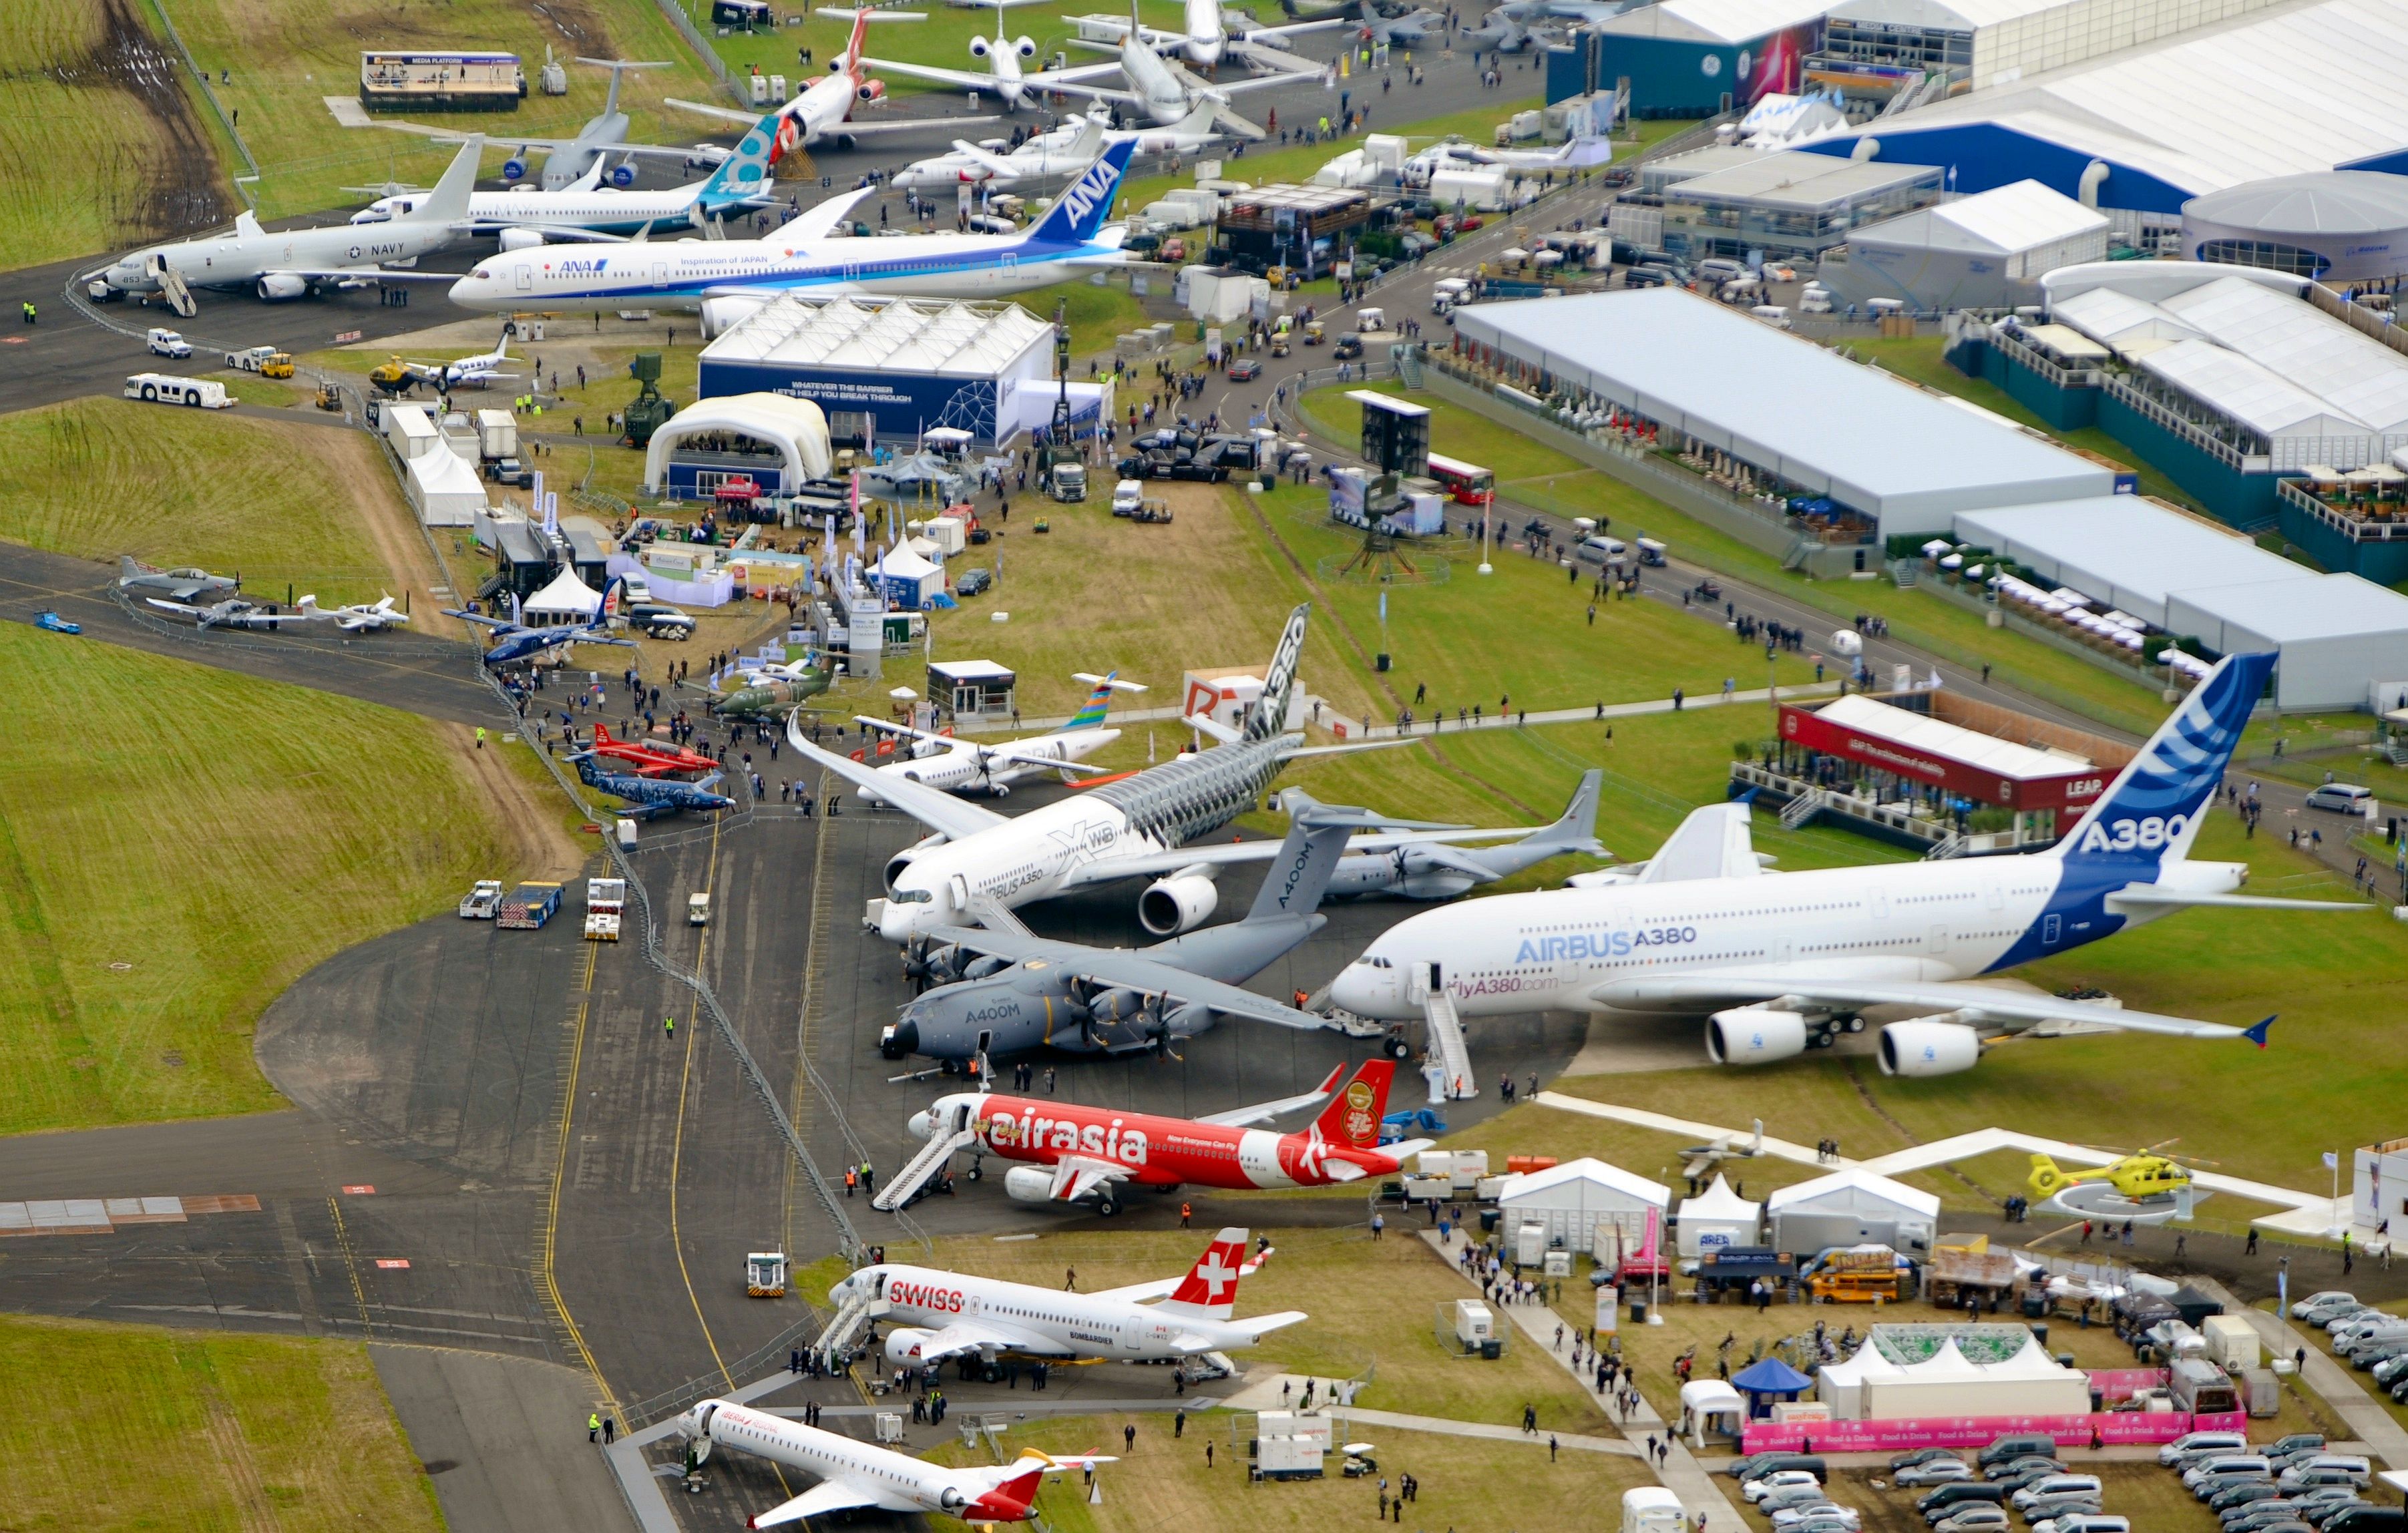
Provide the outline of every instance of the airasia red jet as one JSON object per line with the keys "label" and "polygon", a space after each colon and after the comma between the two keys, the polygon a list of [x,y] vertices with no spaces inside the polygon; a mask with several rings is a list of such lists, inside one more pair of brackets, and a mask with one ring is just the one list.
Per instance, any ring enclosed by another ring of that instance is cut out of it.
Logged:
{"label": "airasia red jet", "polygon": [[720,771],[724,768],[713,758],[677,745],[656,746],[648,742],[621,740],[611,736],[606,726],[597,723],[594,727],[591,750],[595,754],[620,759],[631,765],[638,776],[654,777],[673,772]]}
{"label": "airasia red jet", "polygon": [[[1024,1202],[1092,1202],[1096,1212],[1108,1217],[1119,1211],[1121,1183],[1167,1189],[1185,1184],[1240,1190],[1330,1185],[1398,1173],[1403,1160],[1431,1141],[1414,1140],[1382,1148],[1378,1139],[1395,1064],[1380,1057],[1361,1064],[1350,1075],[1342,1065],[1313,1093],[1196,1119],[1167,1117],[987,1093],[951,1094],[909,1121],[911,1134],[932,1141],[873,1202],[887,1211],[905,1203],[962,1149],[1016,1163],[1004,1177],[1008,1196]],[[1336,1096],[1305,1132],[1285,1134],[1251,1125],[1330,1097]]]}

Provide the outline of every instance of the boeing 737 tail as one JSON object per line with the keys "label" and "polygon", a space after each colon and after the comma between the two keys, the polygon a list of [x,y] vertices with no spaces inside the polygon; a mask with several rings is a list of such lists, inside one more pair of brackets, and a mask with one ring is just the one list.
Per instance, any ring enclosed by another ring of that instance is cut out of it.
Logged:
{"label": "boeing 737 tail", "polygon": [[1114,144],[1063,192],[1043,218],[1029,230],[1028,241],[1035,244],[1079,245],[1093,240],[1109,217],[1124,176],[1136,146],[1132,137]]}
{"label": "boeing 737 tail", "polygon": [[2182,861],[2196,837],[2201,810],[2215,790],[2275,666],[2274,653],[2229,654],[2199,683],[2064,838],[2047,853],[2073,864],[2111,864],[2141,881],[2151,881],[2162,861]]}

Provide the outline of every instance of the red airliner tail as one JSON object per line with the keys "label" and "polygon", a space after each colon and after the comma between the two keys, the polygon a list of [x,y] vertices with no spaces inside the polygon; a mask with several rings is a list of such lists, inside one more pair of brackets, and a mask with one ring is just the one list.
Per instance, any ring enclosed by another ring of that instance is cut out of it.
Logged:
{"label": "red airliner tail", "polygon": [[1226,1319],[1233,1313],[1239,1282],[1247,1268],[1249,1230],[1241,1227],[1224,1227],[1168,1299],[1156,1307],[1163,1311],[1199,1318]]}
{"label": "red airliner tail", "polygon": [[1378,1147],[1381,1125],[1395,1070],[1394,1061],[1383,1057],[1367,1060],[1332,1099],[1313,1125],[1326,1143],[1369,1151]]}

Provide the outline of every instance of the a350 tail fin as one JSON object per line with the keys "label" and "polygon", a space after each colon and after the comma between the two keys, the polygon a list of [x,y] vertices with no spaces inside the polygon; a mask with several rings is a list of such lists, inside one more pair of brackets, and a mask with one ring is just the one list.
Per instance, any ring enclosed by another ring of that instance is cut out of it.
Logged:
{"label": "a350 tail fin", "polygon": [[1233,1311],[1239,1282],[1246,1266],[1248,1229],[1241,1227],[1223,1227],[1170,1296],[1155,1307],[1166,1313],[1199,1318],[1226,1319]]}
{"label": "a350 tail fin", "polygon": [[1378,1147],[1381,1125],[1395,1071],[1394,1061],[1383,1057],[1365,1061],[1312,1125],[1326,1142],[1368,1151]]}
{"label": "a350 tail fin", "polygon": [[1137,143],[1133,136],[1110,146],[1101,157],[1069,184],[1040,221],[1028,231],[1027,240],[1033,244],[1075,245],[1090,242],[1107,221]]}
{"label": "a350 tail fin", "polygon": [[1283,732],[1290,700],[1305,638],[1311,609],[1309,602],[1298,606],[1292,611],[1264,681],[1263,691],[1249,710],[1243,723],[1243,738],[1250,740],[1269,739]]}
{"label": "a350 tail fin", "polygon": [[2130,869],[2136,881],[2151,881],[2163,861],[2183,859],[2196,837],[2201,810],[2214,792],[2257,704],[2264,694],[2277,658],[2272,652],[2227,655],[2189,694],[2071,831],[2049,853],[2071,863],[2100,863]]}

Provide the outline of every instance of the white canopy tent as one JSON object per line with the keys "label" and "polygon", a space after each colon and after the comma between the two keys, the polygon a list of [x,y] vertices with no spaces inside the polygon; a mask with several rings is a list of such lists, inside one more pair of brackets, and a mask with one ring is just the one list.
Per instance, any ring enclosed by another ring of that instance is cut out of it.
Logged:
{"label": "white canopy tent", "polygon": [[1727,1381],[1716,1379],[1695,1380],[1682,1386],[1680,1396],[1683,1411],[1683,1428],[1689,1433],[1693,1445],[1705,1448],[1705,1434],[1710,1430],[1734,1439],[1742,1436],[1746,1420],[1747,1403],[1739,1391]]}
{"label": "white canopy tent", "polygon": [[477,514],[487,509],[486,491],[476,468],[441,445],[405,460],[408,495],[424,526],[474,526]]}
{"label": "white canopy tent", "polygon": [[1869,1340],[1850,1357],[1839,1363],[1826,1365],[1818,1370],[1817,1398],[1830,1406],[1835,1418],[1843,1420],[1864,1419],[1864,1386],[1869,1379],[1894,1379],[1905,1375],[1906,1368],[1888,1357]]}
{"label": "white canopy tent", "polygon": [[647,449],[643,483],[649,492],[659,492],[666,483],[668,462],[673,451],[691,437],[721,433],[738,434],[779,451],[790,483],[826,478],[835,464],[826,419],[819,404],[772,393],[750,393],[699,400],[682,409],[653,433]]}
{"label": "white canopy tent", "polygon": [[1866,1377],[1861,1386],[1864,1420],[1976,1416],[2081,1415],[2091,1410],[2087,1375],[2050,1359],[2034,1337],[2017,1355],[1999,1364],[1983,1365],[1966,1358],[1952,1336],[1932,1356],[1887,1377]]}
{"label": "white canopy tent", "polygon": [[1775,1245],[1802,1254],[1839,1246],[1878,1242],[1901,1252],[1928,1248],[1936,1229],[1941,1206],[1938,1197],[1860,1168],[1851,1168],[1773,1191],[1766,1200]]}
{"label": "white canopy tent", "polygon": [[1669,1207],[1670,1189],[1594,1158],[1582,1157],[1542,1170],[1509,1177],[1497,1198],[1508,1237],[1522,1225],[1535,1222],[1547,1226],[1549,1242],[1579,1254],[1594,1251],[1596,1227],[1602,1220],[1623,1229],[1633,1246],[1644,1228],[1645,1213],[1651,1209],[1660,1212]]}
{"label": "white canopy tent", "polygon": [[904,546],[890,549],[869,571],[872,582],[901,609],[916,610],[926,607],[944,588],[942,568]]}
{"label": "white canopy tent", "polygon": [[601,610],[602,597],[584,583],[573,567],[564,565],[556,578],[523,604],[523,620],[532,627],[569,623],[591,623]]}
{"label": "white canopy tent", "polygon": [[1687,1258],[1729,1246],[1750,1246],[1757,1243],[1761,1225],[1761,1203],[1746,1200],[1731,1189],[1725,1176],[1718,1172],[1705,1192],[1684,1199],[1678,1211],[1677,1254]]}

